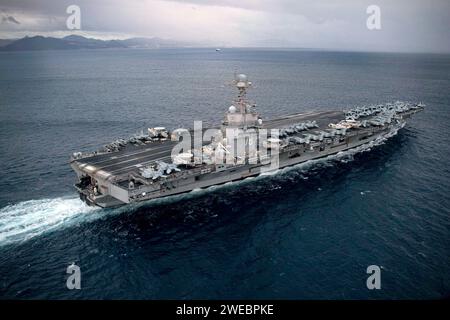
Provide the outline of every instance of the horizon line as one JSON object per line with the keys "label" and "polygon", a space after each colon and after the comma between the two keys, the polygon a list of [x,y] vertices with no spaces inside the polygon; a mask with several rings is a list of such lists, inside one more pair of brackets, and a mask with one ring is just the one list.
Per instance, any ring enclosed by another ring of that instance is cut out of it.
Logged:
{"label": "horizon line", "polygon": [[[449,55],[450,51],[427,51],[395,50],[390,51],[384,50],[363,49],[351,48],[316,47],[285,46],[273,46],[269,45],[265,46],[241,45],[223,45],[206,44],[202,45],[199,43],[191,42],[194,44],[190,46],[183,46],[171,48],[148,48],[148,50],[163,49],[205,49],[209,48],[232,49],[273,49],[296,50],[323,51],[336,52],[374,53],[411,54],[426,54]],[[46,38],[63,39],[70,36],[77,36],[89,39],[104,41],[121,41],[138,38],[145,39],[157,39],[175,41],[188,43],[188,40],[181,40],[166,38],[155,36],[130,36],[126,38],[119,38],[103,39],[94,35],[82,35],[75,33],[59,36],[38,34],[34,35],[26,35],[22,37],[14,38],[0,38],[0,40],[8,40],[15,41],[27,38],[41,37]],[[145,48],[133,48],[116,48],[119,49],[147,49]],[[94,49],[86,49],[89,50],[96,50]]]}

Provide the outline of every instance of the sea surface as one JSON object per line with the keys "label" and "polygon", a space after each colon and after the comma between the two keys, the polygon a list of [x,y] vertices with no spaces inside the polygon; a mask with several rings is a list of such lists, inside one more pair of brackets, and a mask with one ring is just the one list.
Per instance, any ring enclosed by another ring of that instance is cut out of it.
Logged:
{"label": "sea surface", "polygon": [[[425,299],[450,297],[450,55],[330,52],[326,51],[250,49],[177,49],[151,50],[96,50],[0,53],[0,299],[235,299],[243,298],[314,299]],[[314,110],[333,110],[400,100],[427,103],[426,110],[418,114],[396,135],[380,145],[299,166],[268,175],[161,200],[109,210],[88,207],[79,200],[73,186],[75,176],[68,163],[71,152],[93,150],[120,137],[128,137],[151,126],[192,127],[194,120],[203,120],[210,124],[219,123],[236,94],[231,82],[234,72],[247,73],[254,86],[249,95],[265,118]],[[81,270],[81,290],[68,290],[66,268],[74,262]],[[381,266],[381,290],[368,290],[366,268],[371,265]]]}

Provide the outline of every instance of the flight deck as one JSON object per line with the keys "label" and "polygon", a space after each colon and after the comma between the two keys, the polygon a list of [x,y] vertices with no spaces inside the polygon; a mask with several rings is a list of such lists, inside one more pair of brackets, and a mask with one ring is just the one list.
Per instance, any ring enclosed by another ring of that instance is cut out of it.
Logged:
{"label": "flight deck", "polygon": [[[92,174],[100,170],[105,174],[113,176],[119,176],[134,173],[139,174],[139,169],[156,161],[171,162],[171,154],[172,148],[178,143],[169,140],[152,142],[141,146],[128,145],[122,150],[116,152],[93,155],[93,156],[76,160],[79,166],[89,170]],[[284,116],[263,122],[262,128],[269,129],[280,129],[298,123],[314,119],[317,123],[319,127],[314,130],[322,130],[327,128],[328,124],[338,122],[344,118],[344,111],[318,111]]]}

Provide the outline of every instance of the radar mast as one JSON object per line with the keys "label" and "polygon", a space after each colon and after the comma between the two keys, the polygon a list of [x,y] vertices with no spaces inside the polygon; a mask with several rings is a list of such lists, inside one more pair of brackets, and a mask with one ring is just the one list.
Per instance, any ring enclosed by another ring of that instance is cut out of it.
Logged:
{"label": "radar mast", "polygon": [[242,128],[245,129],[252,127],[256,128],[261,127],[262,121],[258,113],[254,110],[255,104],[250,103],[246,98],[248,88],[252,87],[252,83],[245,74],[235,74],[235,78],[233,84],[238,90],[238,94],[237,98],[234,102],[234,104],[229,107],[228,111],[225,115],[225,118],[223,124],[226,127]]}

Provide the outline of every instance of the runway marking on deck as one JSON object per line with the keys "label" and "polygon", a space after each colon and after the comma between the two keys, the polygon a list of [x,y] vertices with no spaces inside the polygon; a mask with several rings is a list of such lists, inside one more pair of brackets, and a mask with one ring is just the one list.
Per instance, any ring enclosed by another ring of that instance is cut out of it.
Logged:
{"label": "runway marking on deck", "polygon": [[149,157],[163,153],[167,153],[166,152],[170,153],[170,149],[168,150],[166,150],[155,153],[153,153],[150,155],[143,156],[141,157],[137,157],[130,159],[118,162],[101,167],[96,167],[99,169],[103,169],[117,165],[128,162],[138,160],[144,158]]}
{"label": "runway marking on deck", "polygon": [[[147,161],[141,163],[136,165],[132,165],[115,170],[111,171],[109,171],[110,174],[115,175],[116,175],[117,172],[124,171],[123,173],[125,173],[127,170],[128,169],[135,167],[139,168],[144,166],[150,163],[157,161],[157,160],[160,161],[171,159],[171,156],[166,156],[168,157],[164,157],[153,160]],[[132,171],[134,170],[129,170]]]}
{"label": "runway marking on deck", "polygon": [[303,113],[294,115],[290,115],[271,120],[268,121],[264,127],[268,129],[273,128],[277,126],[282,126],[280,127],[291,125],[294,123],[290,122],[294,119],[292,118],[298,118],[294,120],[303,121],[310,119],[309,118],[315,117],[315,120],[320,120],[328,115],[330,116],[334,115],[338,115],[342,113],[342,111],[320,111],[322,112],[312,111],[314,112]]}
{"label": "runway marking on deck", "polygon": [[[137,154],[146,152],[150,151],[154,151],[158,150],[162,148],[166,148],[169,146],[167,145],[162,145],[164,146],[154,147],[155,148],[150,147],[140,150],[136,152],[128,153],[120,155],[112,156],[106,159],[101,160],[89,163],[85,162],[83,163],[88,164],[92,164],[92,165],[96,164],[100,164],[103,162],[105,162],[121,158],[129,157]],[[79,161],[82,163],[84,162]],[[101,156],[103,155],[98,155]]]}

